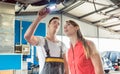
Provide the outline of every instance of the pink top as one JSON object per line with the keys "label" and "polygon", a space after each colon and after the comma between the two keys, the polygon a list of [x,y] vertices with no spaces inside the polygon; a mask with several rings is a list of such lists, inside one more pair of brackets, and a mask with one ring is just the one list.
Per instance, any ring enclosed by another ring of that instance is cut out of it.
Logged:
{"label": "pink top", "polygon": [[79,41],[78,41],[73,49],[71,45],[71,47],[68,52],[68,66],[69,64],[71,74],[95,74],[94,68],[92,62],[90,58],[87,59],[85,55],[84,49],[82,43]]}

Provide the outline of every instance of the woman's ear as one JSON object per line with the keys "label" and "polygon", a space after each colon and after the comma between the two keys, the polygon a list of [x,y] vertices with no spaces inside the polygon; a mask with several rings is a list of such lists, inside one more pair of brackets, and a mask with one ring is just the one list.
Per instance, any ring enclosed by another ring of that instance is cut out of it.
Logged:
{"label": "woman's ear", "polygon": [[76,26],[76,30],[79,30],[79,26]]}

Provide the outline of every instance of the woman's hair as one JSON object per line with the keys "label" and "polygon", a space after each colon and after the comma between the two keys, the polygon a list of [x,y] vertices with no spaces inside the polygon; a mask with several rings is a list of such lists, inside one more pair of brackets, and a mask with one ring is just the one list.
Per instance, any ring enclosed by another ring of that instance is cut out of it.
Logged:
{"label": "woman's hair", "polygon": [[[85,50],[86,57],[89,58],[91,54],[91,50],[90,52],[91,49],[89,45],[88,44],[88,43],[83,36],[80,30],[80,28],[79,28],[77,32],[77,33],[78,40],[79,38],[82,42],[84,46]],[[68,22],[75,27],[75,26],[79,26],[78,27],[80,26],[75,22],[71,20],[66,21]]]}
{"label": "woman's hair", "polygon": [[57,17],[52,17],[49,22],[49,24],[50,24],[52,20],[57,19],[59,20],[61,18]]}

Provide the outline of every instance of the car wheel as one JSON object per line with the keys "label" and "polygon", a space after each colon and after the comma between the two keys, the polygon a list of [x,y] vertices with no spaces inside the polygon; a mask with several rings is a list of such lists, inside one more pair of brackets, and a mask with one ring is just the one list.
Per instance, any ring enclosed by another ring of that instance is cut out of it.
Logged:
{"label": "car wheel", "polygon": [[104,69],[105,73],[109,73],[109,70],[105,70]]}

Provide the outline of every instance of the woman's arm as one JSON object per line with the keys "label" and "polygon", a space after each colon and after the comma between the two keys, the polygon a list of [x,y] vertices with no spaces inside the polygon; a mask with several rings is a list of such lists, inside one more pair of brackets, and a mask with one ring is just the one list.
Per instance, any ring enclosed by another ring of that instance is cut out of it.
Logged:
{"label": "woman's arm", "polygon": [[49,12],[50,11],[46,8],[41,9],[43,10],[38,11],[38,13],[37,17],[30,26],[27,30],[24,36],[24,37],[29,43],[33,45],[37,45],[38,44],[38,40],[36,36],[34,36],[34,33],[37,27],[39,22],[45,17],[46,17]]}
{"label": "woman's arm", "polygon": [[64,74],[69,74],[69,72],[67,60],[65,54],[63,56],[64,60],[64,64],[65,72]]}
{"label": "woman's arm", "polygon": [[92,53],[90,57],[93,64],[95,70],[95,74],[104,74],[103,68],[101,60],[99,53],[98,53],[96,48],[93,42],[90,42],[90,46]]}

